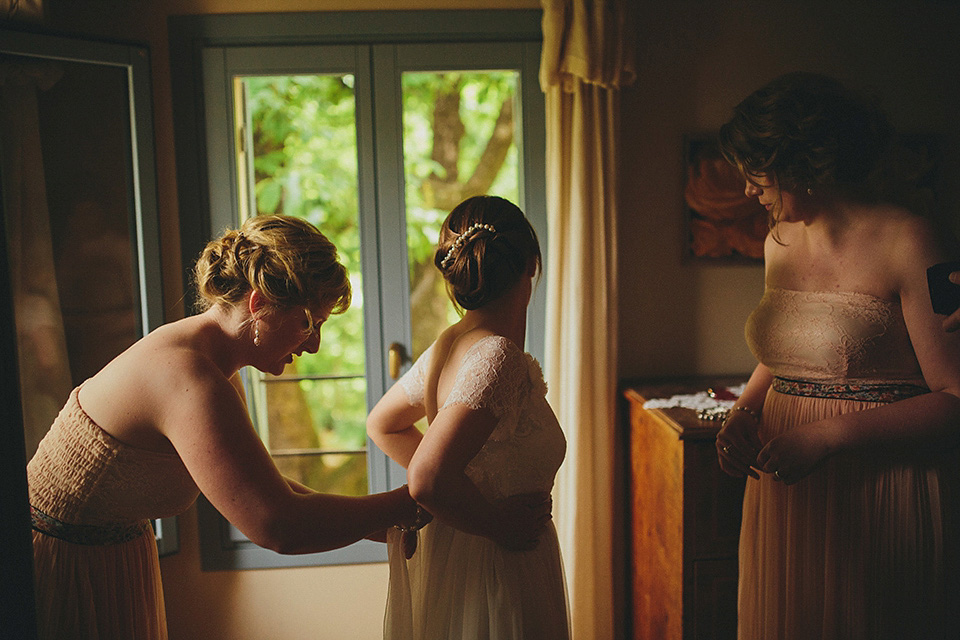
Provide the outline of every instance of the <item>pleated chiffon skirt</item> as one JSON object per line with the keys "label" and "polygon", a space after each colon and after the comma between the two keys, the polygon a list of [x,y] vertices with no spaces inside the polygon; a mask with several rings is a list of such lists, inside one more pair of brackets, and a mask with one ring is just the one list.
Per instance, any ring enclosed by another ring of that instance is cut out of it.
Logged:
{"label": "pleated chiffon skirt", "polygon": [[535,550],[522,552],[506,551],[489,539],[465,533],[435,520],[421,530],[418,549],[412,559],[406,561],[400,548],[399,533],[391,530],[388,535],[388,551],[390,566],[390,582],[385,620],[384,639],[391,640],[567,640],[569,636],[568,608],[564,577],[556,531],[551,522]]}
{"label": "pleated chiffon skirt", "polygon": [[[957,531],[958,455],[956,450],[884,457],[879,451],[835,455],[802,481],[788,487],[765,473],[759,480],[747,479],[739,553],[739,639],[744,640],[883,640],[960,638],[960,603],[957,598],[958,540]],[[765,402],[761,438],[765,442],[795,426],[835,415],[878,407],[879,403],[785,395],[771,389]]]}
{"label": "pleated chiffon skirt", "polygon": [[130,541],[112,545],[90,545],[76,544],[33,531],[39,636],[40,640],[167,640],[167,630],[157,548],[152,529],[148,528],[144,534]]}

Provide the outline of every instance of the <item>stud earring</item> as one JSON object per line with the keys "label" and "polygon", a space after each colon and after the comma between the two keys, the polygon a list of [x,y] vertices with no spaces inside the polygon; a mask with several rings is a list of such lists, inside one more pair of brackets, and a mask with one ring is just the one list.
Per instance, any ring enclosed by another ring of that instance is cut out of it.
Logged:
{"label": "stud earring", "polygon": [[253,344],[258,347],[261,345],[261,340],[259,326],[259,319],[255,320]]}

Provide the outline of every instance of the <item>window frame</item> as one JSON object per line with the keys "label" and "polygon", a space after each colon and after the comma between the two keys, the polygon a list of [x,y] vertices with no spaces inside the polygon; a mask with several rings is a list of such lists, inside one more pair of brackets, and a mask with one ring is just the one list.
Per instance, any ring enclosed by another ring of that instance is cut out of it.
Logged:
{"label": "window frame", "polygon": [[[212,210],[211,201],[224,202],[224,194],[212,195],[210,189],[231,188],[235,163],[225,161],[220,150],[233,144],[225,126],[208,148],[208,121],[225,117],[217,110],[229,103],[230,89],[224,82],[211,96],[203,74],[220,74],[229,80],[233,68],[228,59],[247,49],[260,48],[260,54],[269,56],[270,47],[321,47],[342,55],[349,49],[355,52],[357,92],[358,144],[361,213],[367,206],[375,210],[374,224],[361,222],[361,244],[378,248],[363,252],[368,410],[392,382],[385,366],[387,350],[392,342],[411,343],[410,319],[399,311],[408,308],[408,283],[404,274],[402,287],[382,287],[377,273],[407,273],[404,219],[402,127],[398,94],[401,71],[414,70],[408,62],[417,56],[416,46],[504,43],[520,50],[522,122],[524,126],[521,165],[525,179],[520,203],[536,226],[542,245],[546,247],[545,174],[545,144],[543,100],[537,81],[541,42],[541,10],[532,10],[452,11],[395,11],[176,16],[169,19],[170,48],[184,285],[189,297],[194,293],[188,271],[208,239],[234,223],[236,201],[226,210]],[[299,556],[284,556],[251,544],[201,496],[198,504],[202,570],[222,570],[385,562],[387,552],[382,544],[364,540],[343,549]],[[368,442],[368,481],[371,492],[388,490],[404,483],[405,472]],[[542,360],[544,336],[545,285],[542,281],[532,300],[528,332],[529,352]],[[392,130],[380,130],[381,122],[396,122]],[[295,69],[285,66],[276,73],[296,73]],[[425,63],[419,71],[443,67]],[[500,64],[516,67],[517,63],[504,61]],[[375,288],[375,303],[369,295]]]}

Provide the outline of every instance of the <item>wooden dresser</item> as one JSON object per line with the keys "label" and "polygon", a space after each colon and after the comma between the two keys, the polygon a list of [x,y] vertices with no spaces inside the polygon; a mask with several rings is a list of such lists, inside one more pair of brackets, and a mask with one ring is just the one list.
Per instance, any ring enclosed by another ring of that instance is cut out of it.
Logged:
{"label": "wooden dresser", "polygon": [[714,445],[720,422],[699,420],[694,410],[680,408],[644,409],[645,400],[706,390],[711,384],[716,386],[743,382],[746,377],[733,380],[683,380],[632,384],[624,389],[629,427],[629,450],[633,635],[634,640],[736,639],[737,557],[744,479],[731,478],[720,470]]}

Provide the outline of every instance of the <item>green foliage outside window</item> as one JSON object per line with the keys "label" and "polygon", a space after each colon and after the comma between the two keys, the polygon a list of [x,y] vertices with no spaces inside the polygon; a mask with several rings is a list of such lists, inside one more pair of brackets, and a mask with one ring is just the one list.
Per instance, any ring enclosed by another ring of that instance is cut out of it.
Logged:
{"label": "green foliage outside window", "polygon": [[448,300],[442,279],[434,266],[433,258],[441,224],[449,212],[464,199],[474,195],[495,194],[519,203],[519,171],[514,112],[518,73],[510,71],[481,71],[477,72],[405,73],[402,77],[406,224],[413,325],[413,357],[419,356],[445,326],[457,320],[457,313]]}
{"label": "green foliage outside window", "polygon": [[[364,451],[366,446],[362,275],[361,271],[355,102],[352,75],[250,76],[243,80],[253,148],[253,185],[257,214],[281,213],[306,218],[335,243],[351,275],[355,302],[345,314],[331,317],[323,326],[320,352],[298,358],[284,376],[357,376],[351,379],[308,379],[267,382],[270,450]],[[519,202],[519,154],[514,140],[515,100],[519,75],[511,71],[484,72],[407,73],[402,76],[405,183],[405,201],[415,358],[455,316],[432,261],[441,222],[452,208],[468,196],[490,192]],[[279,456],[282,471],[317,489],[347,493],[367,493],[364,455]]]}
{"label": "green foliage outside window", "polygon": [[[286,367],[285,376],[358,376],[343,380],[309,379],[267,382],[269,445],[272,450],[364,451],[366,406],[364,372],[363,298],[359,231],[356,114],[352,75],[253,76],[246,79],[246,104],[252,129],[254,186],[257,214],[280,213],[304,218],[319,228],[338,248],[341,260],[349,270],[354,302],[346,313],[331,317],[321,328],[321,348],[317,354],[305,354]],[[283,472],[314,488],[361,495],[367,492],[364,455],[301,456],[277,459]]]}

